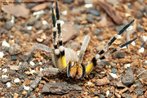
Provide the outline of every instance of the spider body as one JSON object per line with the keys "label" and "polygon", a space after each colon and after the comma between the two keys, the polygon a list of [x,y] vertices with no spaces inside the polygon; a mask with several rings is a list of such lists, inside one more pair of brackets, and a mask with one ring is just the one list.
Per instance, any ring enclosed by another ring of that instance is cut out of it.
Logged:
{"label": "spider body", "polygon": [[[137,39],[135,38],[121,45],[117,48],[115,48],[109,52],[109,48],[115,40],[119,38],[123,32],[135,21],[133,20],[121,29],[120,32],[112,37],[105,46],[105,47],[96,54],[86,66],[82,64],[83,52],[87,49],[85,48],[81,49],[80,55],[77,55],[76,53],[75,57],[78,58],[75,60],[67,60],[68,58],[67,59],[66,55],[69,50],[67,51],[66,51],[67,49],[63,46],[62,39],[62,35],[61,24],[59,12],[58,4],[56,1],[56,6],[55,11],[53,7],[52,10],[52,14],[53,32],[53,50],[55,66],[61,71],[65,70],[66,68],[67,77],[76,78],[76,79],[80,79],[90,74],[93,69],[94,69],[97,64],[97,62],[99,62],[107,58],[106,56],[107,54],[111,54],[117,51],[118,51],[124,47],[128,45]],[[73,59],[74,57],[74,56],[72,56]],[[85,39],[88,40],[88,39],[89,38]],[[73,54],[68,54],[71,55]],[[56,15],[55,13],[56,11]]]}

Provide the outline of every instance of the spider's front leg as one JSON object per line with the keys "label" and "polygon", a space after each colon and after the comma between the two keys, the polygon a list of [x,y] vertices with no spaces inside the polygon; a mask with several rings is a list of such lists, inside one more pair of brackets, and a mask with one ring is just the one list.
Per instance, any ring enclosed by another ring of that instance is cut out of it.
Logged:
{"label": "spider's front leg", "polygon": [[52,15],[53,29],[53,44],[54,42],[53,49],[53,55],[54,53],[53,57],[54,61],[53,59],[55,66],[59,68],[59,70],[62,70],[66,68],[67,66],[65,54],[65,48],[63,47],[62,38],[61,26],[61,22],[59,12],[58,4],[56,1],[56,9],[55,7],[56,11],[55,10],[56,14],[55,16],[54,10],[52,7]]}
{"label": "spider's front leg", "polygon": [[117,51],[118,51],[131,43],[137,39],[138,38],[131,39],[133,40],[128,41],[125,43],[121,45],[117,48],[116,48],[109,52],[109,50],[108,52],[109,48],[112,44],[113,43],[114,43],[116,39],[118,39],[121,35],[134,21],[133,19],[132,21],[125,26],[124,27],[124,28],[120,30],[121,31],[117,33],[119,34],[117,34],[110,39],[103,49],[98,52],[99,53],[95,55],[90,62],[90,64],[89,62],[85,68],[86,72],[86,75],[90,74],[91,72],[97,64],[97,62],[99,62],[107,58],[106,56],[107,54],[111,54]]}

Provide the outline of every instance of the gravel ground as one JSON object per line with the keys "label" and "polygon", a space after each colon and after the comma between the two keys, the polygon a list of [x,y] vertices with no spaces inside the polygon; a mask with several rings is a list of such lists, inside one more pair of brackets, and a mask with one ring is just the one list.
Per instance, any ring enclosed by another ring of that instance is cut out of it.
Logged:
{"label": "gravel ground", "polygon": [[119,32],[125,25],[134,19],[134,22],[124,33],[121,38],[115,41],[109,50],[115,48],[129,40],[138,37],[135,41],[125,48],[115,53],[108,56],[106,60],[97,65],[91,73],[91,74],[80,80],[68,78],[65,71],[61,72],[54,66],[52,59],[52,30],[51,9],[54,4],[52,1],[44,0],[8,0],[4,1],[0,1],[0,97],[3,98],[67,98],[135,98],[147,98],[147,5],[147,0],[62,0],[58,1],[60,12],[60,17],[64,22],[62,29],[64,46],[79,52],[85,35],[89,35],[91,39],[84,56],[82,64],[87,64],[97,52],[101,50],[105,46],[109,39]]}

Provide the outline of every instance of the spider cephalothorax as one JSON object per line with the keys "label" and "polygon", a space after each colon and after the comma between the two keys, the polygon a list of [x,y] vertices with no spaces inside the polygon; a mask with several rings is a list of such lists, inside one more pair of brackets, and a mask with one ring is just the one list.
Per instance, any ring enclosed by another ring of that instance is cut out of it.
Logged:
{"label": "spider cephalothorax", "polygon": [[[111,46],[114,41],[120,37],[123,33],[134,21],[135,20],[133,20],[121,29],[118,33],[119,34],[114,35],[108,42],[103,49],[98,52],[87,65],[82,65],[82,58],[80,57],[83,57],[83,52],[84,50],[81,52],[82,56],[80,55],[74,54],[70,54],[71,56],[74,55],[72,58],[76,57],[72,61],[70,58],[70,60],[66,57],[66,53],[69,51],[73,51],[70,49],[68,49],[63,46],[62,39],[61,22],[60,18],[58,5],[56,1],[56,5],[55,10],[53,7],[52,9],[52,13],[53,31],[53,55],[54,53],[53,59],[55,66],[61,71],[66,69],[67,75],[67,77],[76,78],[78,79],[82,78],[87,75],[91,73],[91,72],[97,64],[97,62],[99,62],[107,58],[106,54],[111,54],[119,50],[133,42],[133,41],[137,39],[135,38],[121,45],[117,48],[112,49],[114,50],[108,51],[110,46]],[[87,40],[91,39],[89,38],[85,39]]]}

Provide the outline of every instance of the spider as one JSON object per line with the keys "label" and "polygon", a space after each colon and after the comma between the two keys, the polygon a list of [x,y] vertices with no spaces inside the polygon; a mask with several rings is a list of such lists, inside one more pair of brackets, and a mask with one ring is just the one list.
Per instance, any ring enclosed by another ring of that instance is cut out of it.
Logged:
{"label": "spider", "polygon": [[123,32],[135,21],[133,20],[122,28],[119,32],[110,39],[103,49],[98,52],[91,60],[87,65],[83,65],[81,62],[83,61],[79,58],[79,55],[77,55],[78,59],[74,61],[71,61],[73,60],[67,62],[66,53],[66,49],[63,45],[62,39],[61,22],[59,12],[58,4],[56,1],[55,7],[56,8],[52,7],[52,17],[53,31],[52,29],[53,35],[53,56],[55,67],[56,67],[61,71],[66,70],[67,76],[68,77],[73,78],[80,79],[90,74],[94,68],[97,64],[97,62],[99,62],[105,59],[106,58],[106,54],[110,53],[111,54],[117,51],[118,51],[126,46],[127,46],[131,43],[137,39],[138,38],[135,38],[126,42],[118,47],[113,49],[110,51],[108,51],[109,48],[115,40],[119,38]]}

